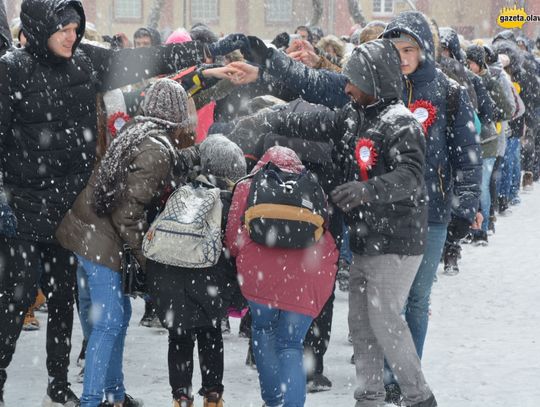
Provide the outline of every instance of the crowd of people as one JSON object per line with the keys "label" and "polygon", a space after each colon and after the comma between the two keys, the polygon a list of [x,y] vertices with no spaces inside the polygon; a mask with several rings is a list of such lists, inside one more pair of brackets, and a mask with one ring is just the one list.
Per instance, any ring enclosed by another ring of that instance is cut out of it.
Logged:
{"label": "crowd of people", "polygon": [[[464,39],[452,27],[442,27],[418,11],[403,12],[389,22],[373,21],[341,38],[323,33],[319,27],[300,26],[269,41],[237,32],[220,38],[202,23],[170,33],[164,42],[159,31],[145,26],[136,31],[132,42],[126,35],[99,36],[87,21],[80,0],[22,0],[20,21],[8,31],[1,26],[0,99],[0,406],[4,407],[7,372],[22,330],[40,329],[33,310],[45,306],[48,312],[46,341],[48,385],[42,407],[142,406],[144,402],[125,393],[123,359],[133,296],[141,296],[147,302],[141,325],[167,329],[169,379],[174,407],[193,407],[198,392],[206,407],[223,407],[224,333],[230,330],[228,317],[242,317],[241,332],[250,340],[245,362],[258,370],[261,397],[266,407],[297,407],[305,405],[306,392],[329,391],[333,384],[324,373],[324,358],[330,340],[335,286],[349,294],[349,333],[357,379],[354,395],[356,407],[394,406],[437,407],[436,399],[422,372],[421,361],[428,328],[431,289],[442,261],[446,275],[458,275],[462,244],[485,245],[496,235],[496,220],[520,203],[520,191],[533,189],[540,176],[540,44],[506,29],[490,39]],[[83,390],[80,398],[71,390],[68,373],[75,303],[84,336],[80,357]],[[192,380],[195,342],[202,376],[201,388],[194,393]],[[313,359],[313,367],[304,369],[305,355]]]}

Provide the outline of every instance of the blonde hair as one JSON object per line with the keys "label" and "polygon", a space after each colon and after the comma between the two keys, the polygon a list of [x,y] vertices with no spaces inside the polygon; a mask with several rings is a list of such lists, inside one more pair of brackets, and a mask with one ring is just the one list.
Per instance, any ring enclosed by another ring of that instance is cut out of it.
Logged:
{"label": "blonde hair", "polygon": [[345,52],[345,44],[337,37],[333,35],[327,35],[318,42],[317,47],[323,50],[326,50],[326,47],[330,46],[334,49],[335,53],[339,60],[343,59]]}

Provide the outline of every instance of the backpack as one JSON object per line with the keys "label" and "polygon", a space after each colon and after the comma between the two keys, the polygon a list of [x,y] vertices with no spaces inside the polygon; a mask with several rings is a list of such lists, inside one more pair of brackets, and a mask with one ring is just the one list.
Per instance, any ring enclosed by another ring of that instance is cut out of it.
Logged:
{"label": "backpack", "polygon": [[220,197],[220,189],[207,182],[204,177],[200,177],[195,181],[185,185],[173,192],[167,201],[164,208],[151,225],[143,240],[142,250],[145,257],[159,263],[174,266],[186,268],[206,268],[216,265],[222,252],[222,203]]}
{"label": "backpack", "polygon": [[251,239],[256,242],[265,246],[297,249],[309,247],[319,241],[324,231],[324,225],[328,216],[326,197],[322,188],[313,174],[307,170],[301,173],[291,173],[283,171],[270,161],[253,176],[248,197],[248,205],[244,217],[244,223]]}

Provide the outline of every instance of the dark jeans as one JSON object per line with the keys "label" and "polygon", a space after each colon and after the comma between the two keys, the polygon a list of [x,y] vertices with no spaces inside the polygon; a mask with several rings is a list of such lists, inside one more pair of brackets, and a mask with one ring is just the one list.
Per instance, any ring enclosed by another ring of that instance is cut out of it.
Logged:
{"label": "dark jeans", "polygon": [[501,175],[501,170],[502,164],[505,158],[499,155],[496,159],[491,176],[490,181],[490,192],[491,202],[490,211],[490,215],[493,215],[496,209],[498,209],[498,199],[499,193],[497,186],[499,184]]}
{"label": "dark jeans", "polygon": [[169,346],[168,355],[169,379],[173,397],[178,398],[182,395],[191,396],[192,390],[193,362],[193,354],[195,342],[198,341],[198,350],[202,381],[201,395],[210,392],[223,392],[223,379],[224,363],[223,340],[220,328],[206,327],[202,327],[179,332],[173,329],[169,330]]}
{"label": "dark jeans", "polygon": [[17,340],[21,332],[25,314],[29,306],[34,303],[38,285],[42,288],[48,303],[48,316],[46,347],[47,355],[46,363],[49,376],[59,380],[67,380],[73,320],[73,311],[77,262],[74,255],[57,244],[42,243],[15,239],[8,239],[1,237],[0,243],[0,369],[6,369],[12,360]]}
{"label": "dark jeans", "polygon": [[333,305],[335,297],[333,292],[316,319],[314,319],[306,335],[304,342],[304,352],[314,357],[314,367],[313,371],[307,371],[308,378],[315,374],[322,374],[324,369],[323,359],[329,344],[332,325],[333,311]]}

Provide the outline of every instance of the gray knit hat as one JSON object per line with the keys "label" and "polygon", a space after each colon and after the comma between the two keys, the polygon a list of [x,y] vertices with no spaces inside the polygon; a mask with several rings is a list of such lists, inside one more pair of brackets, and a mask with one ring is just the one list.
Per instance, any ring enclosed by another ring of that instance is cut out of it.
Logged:
{"label": "gray knit hat", "polygon": [[235,182],[246,175],[246,163],[243,151],[241,150],[239,146],[221,134],[214,134],[207,137],[200,145],[200,151],[201,169],[203,174],[210,174],[219,177],[227,178]]}
{"label": "gray knit hat", "polygon": [[145,99],[143,105],[143,111],[144,115],[154,119],[153,121],[160,122],[171,128],[175,128],[186,127],[191,124],[191,120],[189,116],[188,101],[188,96],[182,86],[178,82],[165,78],[157,80],[146,92]]}

